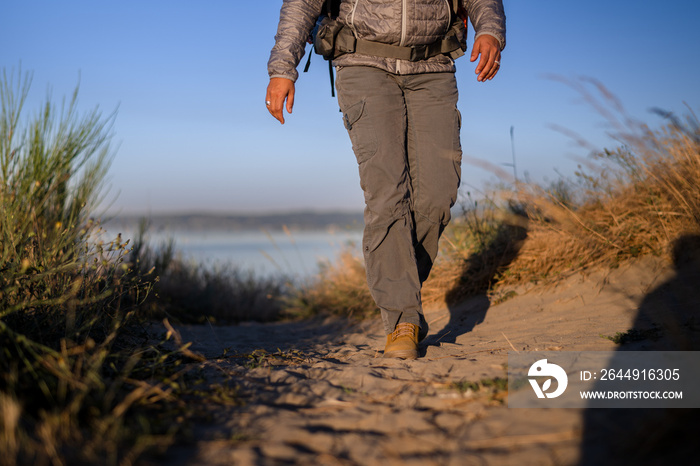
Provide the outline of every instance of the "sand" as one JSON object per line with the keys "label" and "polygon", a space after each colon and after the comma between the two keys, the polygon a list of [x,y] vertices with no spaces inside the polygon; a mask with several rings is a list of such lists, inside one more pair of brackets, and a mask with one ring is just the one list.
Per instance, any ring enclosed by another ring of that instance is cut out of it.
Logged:
{"label": "sand", "polygon": [[[601,429],[599,424],[612,425],[607,418],[594,419],[583,409],[508,409],[505,391],[485,388],[474,392],[465,383],[505,378],[508,351],[538,351],[619,350],[619,346],[606,337],[644,324],[643,305],[674,286],[690,292],[682,298],[698,305],[696,286],[689,286],[683,274],[652,257],[612,269],[575,275],[550,286],[527,285],[513,290],[512,297],[496,304],[483,295],[472,298],[455,308],[439,307],[425,311],[432,330],[421,348],[422,356],[414,362],[381,358],[385,340],[379,320],[359,322],[335,317],[288,323],[177,327],[184,340],[193,342],[191,349],[208,358],[200,365],[209,383],[231,379],[238,385],[238,406],[211,406],[209,421],[198,424],[191,443],[171,449],[162,464],[203,465],[313,464],[342,465],[453,465],[539,465],[600,464],[600,460],[628,454]],[[633,349],[652,349],[659,343],[644,340],[632,343]],[[659,443],[654,453],[664,454]]]}

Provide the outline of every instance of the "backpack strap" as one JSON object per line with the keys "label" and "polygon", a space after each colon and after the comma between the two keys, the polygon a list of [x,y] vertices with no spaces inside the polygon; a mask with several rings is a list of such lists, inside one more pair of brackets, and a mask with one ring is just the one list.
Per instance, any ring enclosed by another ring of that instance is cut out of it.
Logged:
{"label": "backpack strap", "polygon": [[[340,0],[335,0],[336,4],[334,6],[334,0],[326,0],[324,6],[325,14],[329,18],[336,17],[339,6]],[[328,63],[332,97],[335,97],[334,80],[332,61],[328,59]],[[314,36],[319,26],[320,19],[324,16],[323,12],[317,21],[317,22],[315,27],[310,36],[309,41],[312,45],[312,51],[313,49]],[[313,55],[310,51],[303,71],[305,74],[309,70],[311,62],[311,56]]]}

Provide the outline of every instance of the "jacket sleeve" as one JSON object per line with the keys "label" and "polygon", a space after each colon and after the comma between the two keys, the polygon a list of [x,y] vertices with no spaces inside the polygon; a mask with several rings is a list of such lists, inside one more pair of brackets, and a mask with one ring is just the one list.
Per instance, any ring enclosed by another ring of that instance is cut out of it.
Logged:
{"label": "jacket sleeve", "polygon": [[283,0],[277,32],[275,36],[275,44],[272,49],[268,63],[268,73],[270,77],[283,77],[296,82],[298,76],[297,67],[303,56],[308,37],[315,24],[316,20],[321,12],[325,0]]}
{"label": "jacket sleeve", "polygon": [[475,39],[481,35],[487,34],[496,38],[499,42],[502,50],[506,44],[506,20],[502,0],[462,0],[465,9],[475,30]]}

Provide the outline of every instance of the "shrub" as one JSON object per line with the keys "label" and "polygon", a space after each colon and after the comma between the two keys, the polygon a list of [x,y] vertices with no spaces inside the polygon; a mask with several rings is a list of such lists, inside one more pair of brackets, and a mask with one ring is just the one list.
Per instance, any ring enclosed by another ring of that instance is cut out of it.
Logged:
{"label": "shrub", "polygon": [[148,236],[149,222],[144,219],[141,223],[131,252],[128,258],[138,276],[157,276],[153,295],[145,304],[151,317],[170,317],[181,323],[210,323],[229,324],[244,321],[268,322],[280,319],[283,315],[283,302],[289,293],[292,286],[290,280],[283,276],[258,276],[252,271],[247,271],[230,264],[216,267],[185,260],[177,253],[175,241],[171,239],[159,245],[150,244]]}
{"label": "shrub", "polygon": [[120,238],[104,243],[100,240],[99,222],[89,217],[100,201],[104,177],[111,159],[110,140],[114,114],[104,118],[98,109],[79,115],[76,91],[59,109],[47,98],[40,111],[25,120],[23,111],[32,76],[3,72],[0,87],[0,253],[0,461],[4,464],[111,464],[132,462],[144,448],[160,441],[158,437],[135,439],[138,434],[159,432],[147,418],[129,415],[135,405],[152,405],[170,395],[158,384],[133,379],[135,373],[153,375],[159,363],[163,372],[164,353],[149,345],[145,337],[123,332],[152,284],[135,279],[124,262],[127,246]]}

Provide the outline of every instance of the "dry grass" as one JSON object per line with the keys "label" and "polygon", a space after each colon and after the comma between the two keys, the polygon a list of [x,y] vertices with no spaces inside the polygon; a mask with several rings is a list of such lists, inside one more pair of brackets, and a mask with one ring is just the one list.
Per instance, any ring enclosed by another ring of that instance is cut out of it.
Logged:
{"label": "dry grass", "polygon": [[473,202],[464,207],[463,215],[447,229],[441,243],[441,251],[430,277],[424,284],[422,294],[424,305],[433,305],[454,304],[467,297],[487,292],[500,280],[519,251],[527,235],[527,219],[515,204],[503,209],[490,204],[485,208],[481,208]]}
{"label": "dry grass", "polygon": [[[512,205],[517,198],[517,211],[525,212],[527,219],[527,239],[522,241],[522,217],[510,215],[511,208],[504,207],[471,212],[464,227],[468,232],[444,244],[442,258],[428,284],[428,297],[448,301],[481,292],[493,293],[495,285],[548,282],[596,266],[615,267],[627,260],[645,255],[670,256],[672,245],[679,238],[700,233],[700,136],[700,124],[692,113],[682,121],[674,116],[657,110],[666,120],[666,125],[656,131],[627,116],[620,102],[597,81],[585,80],[573,85],[594,108],[607,119],[612,134],[620,144],[620,148],[595,152],[580,165],[573,180],[561,179],[545,187],[532,183],[520,183],[515,190],[503,190],[491,200],[491,205]],[[490,246],[473,239],[475,233],[489,229],[493,238]]]}
{"label": "dry grass", "polygon": [[[625,127],[615,124],[619,131],[617,138],[623,145],[615,151],[605,151],[595,154],[586,167],[577,173],[577,182],[569,184],[569,190],[579,202],[562,202],[561,197],[536,186],[522,186],[517,195],[528,204],[531,219],[528,240],[509,270],[508,282],[540,280],[574,272],[597,265],[614,266],[628,259],[648,254],[663,255],[670,253],[671,244],[681,236],[700,233],[700,132],[697,119],[691,114],[684,123],[672,117],[662,129],[655,131],[628,118],[624,119]],[[600,91],[610,100],[608,91]]]}
{"label": "dry grass", "polygon": [[349,251],[344,251],[335,262],[321,264],[321,270],[317,276],[308,283],[299,287],[298,290],[286,301],[286,313],[291,316],[298,317],[307,317],[319,313],[332,313],[360,318],[375,315],[377,308],[370,294],[366,280],[366,274],[362,259],[354,255]]}

